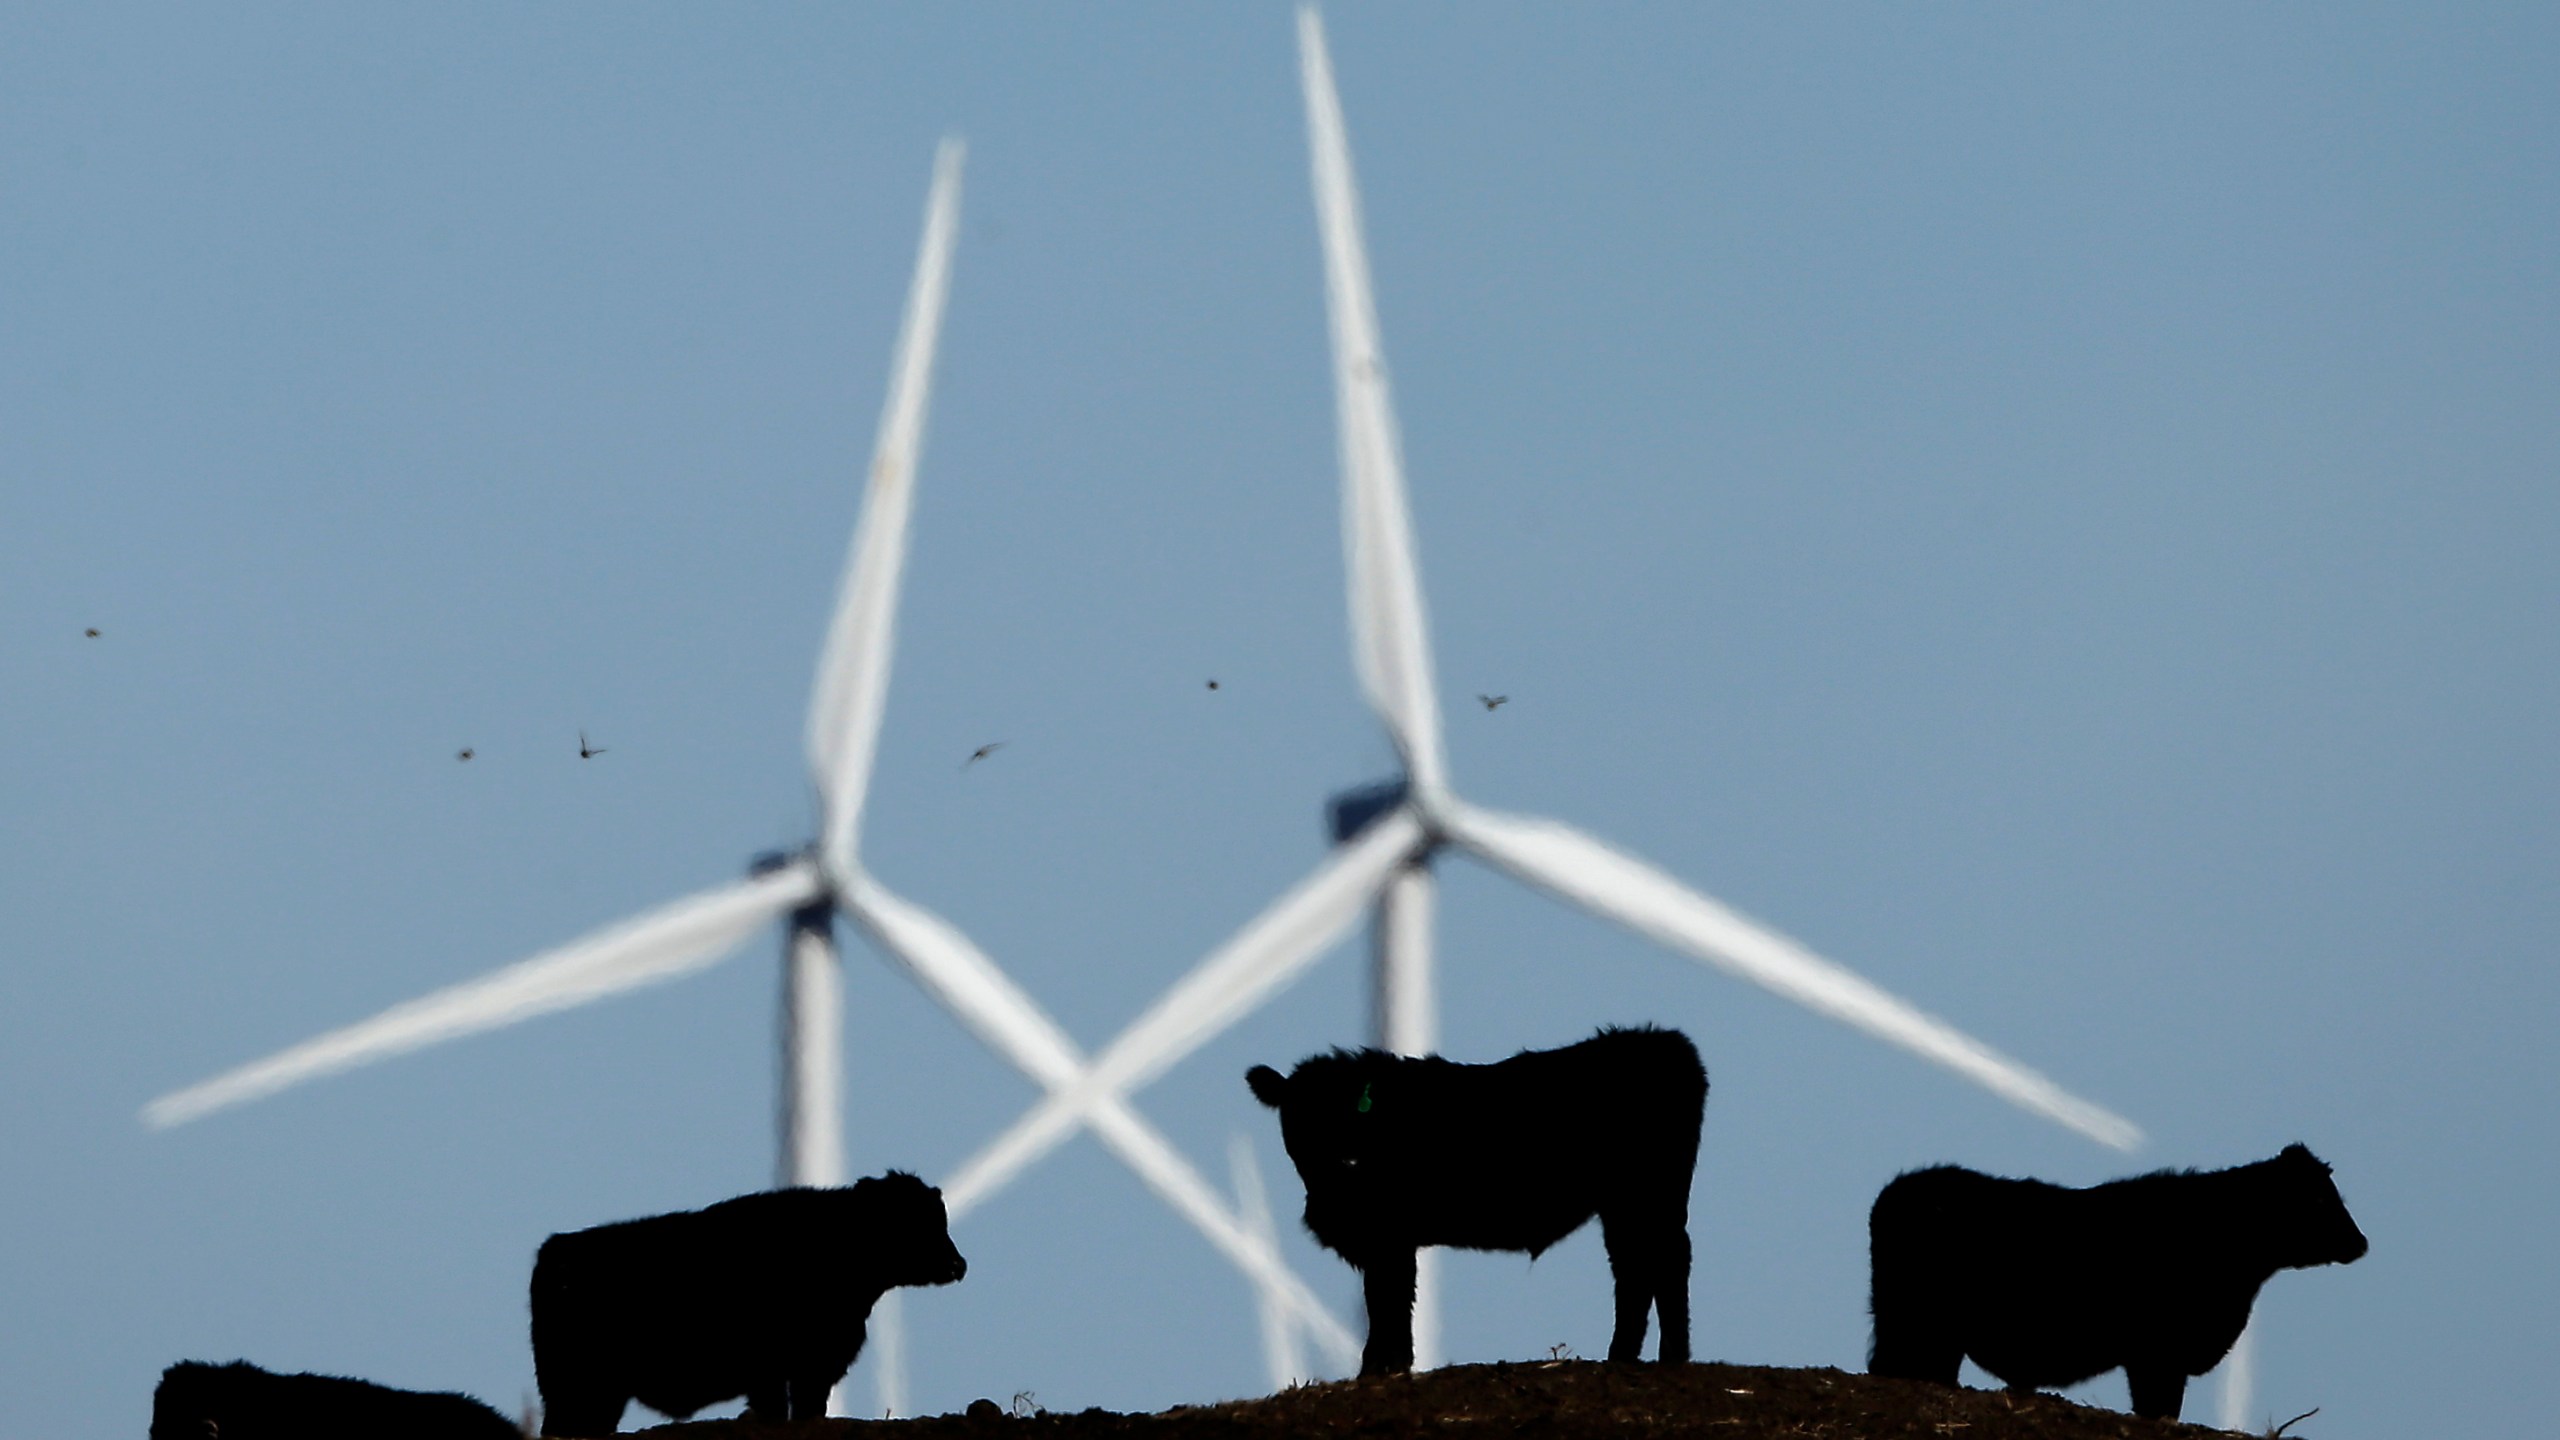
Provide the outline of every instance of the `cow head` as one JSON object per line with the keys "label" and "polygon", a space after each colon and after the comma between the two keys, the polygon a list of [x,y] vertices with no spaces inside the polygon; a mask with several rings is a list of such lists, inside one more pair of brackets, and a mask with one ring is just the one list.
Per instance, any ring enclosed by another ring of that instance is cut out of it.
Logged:
{"label": "cow head", "polygon": [[965,1277],[968,1264],[949,1238],[946,1211],[940,1190],[905,1172],[891,1171],[881,1176],[861,1179],[852,1190],[867,1212],[865,1224],[889,1242],[882,1251],[891,1258],[888,1283],[896,1287],[952,1284]]}
{"label": "cow head", "polygon": [[2277,1263],[2285,1268],[2352,1262],[2365,1255],[2369,1243],[2347,1210],[2331,1176],[2331,1167],[2299,1143],[2290,1145],[2270,1164],[2281,1197],[2275,1209]]}
{"label": "cow head", "polygon": [[1398,1193],[1398,1136],[1405,1128],[1397,1109],[1396,1059],[1379,1053],[1338,1051],[1304,1060],[1286,1077],[1268,1066],[1256,1066],[1246,1074],[1247,1083],[1260,1102],[1279,1112],[1284,1143],[1306,1189],[1305,1223],[1322,1243],[1347,1256],[1366,1249],[1371,1230],[1391,1212]]}
{"label": "cow head", "polygon": [[156,1391],[153,1415],[149,1432],[150,1440],[219,1440],[220,1423],[213,1412],[221,1407],[219,1378],[225,1370],[199,1362],[182,1362],[168,1367]]}

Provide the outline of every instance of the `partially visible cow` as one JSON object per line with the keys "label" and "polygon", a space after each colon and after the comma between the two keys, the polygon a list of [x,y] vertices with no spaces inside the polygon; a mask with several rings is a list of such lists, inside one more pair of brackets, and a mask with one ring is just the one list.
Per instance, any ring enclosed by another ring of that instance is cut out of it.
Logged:
{"label": "partially visible cow", "polygon": [[705,1208],[554,1235],[540,1248],[531,1283],[532,1340],[547,1436],[611,1435],[631,1399],[678,1419],[719,1401],[745,1396],[750,1414],[769,1421],[823,1417],[828,1395],[864,1346],[867,1317],[881,1294],[891,1287],[948,1284],[964,1278],[967,1263],[951,1243],[941,1193],[910,1174],[891,1172],[842,1189],[797,1188],[747,1195]]}
{"label": "partially visible cow", "polygon": [[1954,1385],[1966,1356],[2015,1391],[2072,1385],[2120,1366],[2125,1370],[2134,1414],[2176,1419],[2188,1378],[2214,1369],[2240,1335],[2260,1287],[2279,1269],[2352,1262],[2366,1253],[2367,1241],[2346,1209],[2326,1165],[2298,1143],[2272,1159],[2215,1172],[2158,1172],[2079,1190],[1945,1166],[1905,1173],[1884,1187],[1871,1211],[1871,1373]]}
{"label": "partially visible cow", "polygon": [[1428,1244],[1540,1254],[1597,1215],[1617,1291],[1610,1360],[1639,1359],[1650,1310],[1661,1316],[1660,1361],[1689,1359],[1687,1202],[1702,1128],[1707,1079],[1695,1047],[1677,1030],[1607,1029],[1577,1044],[1478,1066],[1367,1050],[1331,1052],[1304,1060],[1287,1076],[1258,1065],[1245,1077],[1256,1098],[1279,1112],[1285,1144],[1306,1188],[1305,1223],[1318,1240],[1362,1272],[1370,1328],[1362,1375],[1410,1370],[1417,1248]]}
{"label": "partially visible cow", "polygon": [[462,1394],[398,1390],[355,1379],[305,1373],[275,1374],[241,1360],[221,1365],[189,1361],[167,1367],[155,1392],[149,1440],[422,1440],[522,1440],[518,1426],[485,1404]]}

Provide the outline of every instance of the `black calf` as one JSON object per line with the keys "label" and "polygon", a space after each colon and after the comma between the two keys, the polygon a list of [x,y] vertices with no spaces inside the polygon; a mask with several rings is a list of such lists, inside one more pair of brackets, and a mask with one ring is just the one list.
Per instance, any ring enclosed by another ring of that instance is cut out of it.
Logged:
{"label": "black calf", "polygon": [[2124,1367],[2136,1415],[2176,1419],[2187,1380],[2217,1366],[2242,1331],[2260,1287],[2279,1269],[2355,1261],[2368,1249],[2322,1162],[2298,1144],[2273,1159],[2216,1172],[2160,1172],[2083,1189],[1994,1177],[1950,1165],[1907,1173],[1886,1186],[1871,1209],[1871,1373],[1954,1384],[1966,1356],[2014,1390],[2070,1385]]}
{"label": "black calf", "polygon": [[532,1337],[546,1436],[611,1435],[631,1398],[679,1420],[712,1403],[744,1395],[751,1415],[774,1421],[823,1417],[827,1397],[865,1343],[868,1313],[888,1287],[947,1284],[963,1278],[967,1264],[950,1242],[941,1193],[909,1174],[893,1172],[843,1189],[792,1189],[747,1195],[706,1208],[552,1236],[540,1249],[531,1283]]}
{"label": "black calf", "polygon": [[408,1440],[522,1440],[518,1427],[489,1406],[461,1394],[398,1390],[359,1380],[306,1373],[279,1375],[240,1360],[223,1365],[186,1361],[167,1367],[155,1393],[149,1440]]}

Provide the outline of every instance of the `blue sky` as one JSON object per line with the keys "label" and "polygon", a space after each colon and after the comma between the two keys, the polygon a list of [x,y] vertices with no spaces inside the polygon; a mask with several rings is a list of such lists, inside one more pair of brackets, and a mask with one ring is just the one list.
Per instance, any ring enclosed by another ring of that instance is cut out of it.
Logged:
{"label": "blue sky", "polygon": [[[736,874],[812,824],[799,734],[881,394],[935,138],[969,138],[969,187],[866,853],[886,881],[958,922],[1091,1046],[1320,857],[1323,798],[1391,768],[1346,648],[1321,289],[1287,8],[154,8],[22,5],[0,16],[0,1214],[0,1432],[135,1434],[162,1365],[229,1357],[477,1393],[511,1411],[532,1386],[523,1279],[545,1234],[757,1188],[773,1170],[774,941],[703,977],[386,1064],[160,1135],[135,1120],[148,1097]],[[1641,1019],[1689,1030],[1714,1077],[1693,1217],[1700,1354],[1749,1363],[1862,1364],[1865,1205],[1896,1171],[1941,1160],[2065,1181],[2318,1150],[2374,1243],[2358,1266],[2278,1277],[2262,1300],[2261,1409],[2336,1439],[2525,1431],[2559,1315],[2551,943],[2560,929],[2560,565],[2560,21],[2524,8],[1785,9],[1395,6],[1328,16],[1367,214],[1460,791],[1594,829],[2140,1122],[2152,1139],[2129,1160],[1458,860],[1442,865],[1443,1042],[1477,1060]],[[1091,1142],[1078,1140],[959,1228],[971,1278],[909,1302],[916,1400],[1137,1408],[1256,1392],[1262,1364],[1247,1286]],[[856,945],[847,1022],[853,1166],[945,1175],[1020,1112],[1032,1088]],[[1142,1094],[1142,1107],[1214,1176],[1241,1130],[1293,1216],[1299,1192],[1241,1072],[1364,1035],[1365,975],[1354,946]],[[1592,1235],[1549,1254],[1450,1263],[1450,1349],[1462,1361],[1606,1348],[1606,1268]],[[1351,1272],[1289,1228],[1299,1268],[1356,1321]]]}

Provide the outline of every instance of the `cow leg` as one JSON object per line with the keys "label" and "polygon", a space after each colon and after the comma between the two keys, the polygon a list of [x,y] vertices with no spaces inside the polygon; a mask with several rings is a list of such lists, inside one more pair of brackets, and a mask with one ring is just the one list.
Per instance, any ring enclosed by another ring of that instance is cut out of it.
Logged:
{"label": "cow leg", "polygon": [[[1870,1305],[1872,1336],[1867,1369],[1871,1375],[1929,1382],[1952,1388],[1957,1386],[1970,1335],[1968,1282],[1954,1273],[1945,1247],[1930,1238],[1889,1235],[1882,1220],[1874,1222],[1877,1238],[1872,1251]],[[1877,1202],[1880,1214],[1886,1201]]]}
{"label": "cow leg", "polygon": [[1615,1288],[1615,1320],[1608,1358],[1620,1362],[1640,1361],[1649,1310],[1660,1308],[1664,1330],[1658,1356],[1665,1362],[1684,1363],[1689,1357],[1687,1294],[1690,1248],[1684,1227],[1656,1218],[1639,1218],[1623,1213],[1603,1213],[1601,1221]]}
{"label": "cow leg", "polygon": [[786,1378],[778,1374],[768,1379],[758,1379],[746,1392],[745,1418],[771,1423],[780,1423],[792,1418],[788,1403],[788,1383]]}
{"label": "cow leg", "polygon": [[1690,1239],[1683,1226],[1666,1238],[1657,1262],[1654,1294],[1661,1330],[1656,1359],[1663,1364],[1686,1364],[1691,1357],[1690,1314],[1689,1293],[1692,1259]]}
{"label": "cow leg", "polygon": [[1414,1356],[1412,1316],[1416,1290],[1416,1251],[1407,1249],[1366,1257],[1361,1266],[1369,1330],[1360,1373],[1362,1377],[1410,1371]]}
{"label": "cow leg", "polygon": [[796,1374],[789,1382],[789,1418],[795,1420],[818,1419],[825,1418],[830,1397],[835,1387],[844,1378],[845,1370],[836,1370],[831,1373],[819,1369]]}
{"label": "cow leg", "polygon": [[1871,1348],[1868,1370],[1871,1375],[1926,1381],[1952,1388],[1958,1384],[1964,1354],[1960,1347],[1925,1338],[1907,1341],[1890,1337],[1880,1322]]}
{"label": "cow leg", "polygon": [[2183,1396],[2188,1376],[2173,1365],[2150,1365],[2128,1364],[2126,1372],[2133,1413],[2143,1417],[2176,1420],[2182,1408]]}
{"label": "cow leg", "polygon": [[1957,1386],[1964,1354],[1963,1344],[1952,1337],[1950,1324],[1941,1316],[1901,1308],[1913,1303],[1906,1299],[1899,1305],[1877,1304],[1873,1317],[1873,1334],[1867,1370],[1871,1375],[1926,1381],[1949,1387]]}

